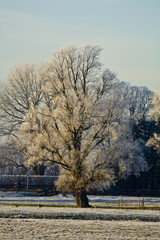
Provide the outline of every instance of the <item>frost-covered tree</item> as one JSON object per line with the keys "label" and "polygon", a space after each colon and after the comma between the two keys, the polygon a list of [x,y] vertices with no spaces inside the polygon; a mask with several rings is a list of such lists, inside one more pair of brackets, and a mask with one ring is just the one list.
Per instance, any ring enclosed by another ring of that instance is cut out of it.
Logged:
{"label": "frost-covered tree", "polygon": [[[157,124],[158,126],[160,123],[160,92],[158,92],[154,94],[152,102],[153,106],[150,111],[150,115],[151,119],[155,121]],[[159,154],[160,152],[160,134],[156,133],[154,133],[153,137],[150,138],[148,142],[148,145],[154,147],[158,152]]]}
{"label": "frost-covered tree", "polygon": [[119,82],[115,74],[109,70],[102,70],[102,66],[99,60],[100,48],[96,46],[88,46],[81,48],[69,47],[54,53],[53,57],[45,64],[41,72],[41,78],[43,83],[44,101],[40,106],[32,107],[28,112],[21,127],[21,132],[20,134],[21,144],[26,147],[30,165],[45,162],[49,164],[57,163],[62,167],[57,185],[60,190],[67,192],[71,192],[75,194],[77,206],[82,207],[89,207],[88,199],[86,193],[89,188],[109,185],[121,177],[125,177],[132,173],[137,174],[146,167],[138,142],[133,142],[126,119],[123,118],[124,106],[123,96],[121,94]]}
{"label": "frost-covered tree", "polygon": [[[6,157],[6,150],[1,152],[1,161],[7,165],[13,165],[18,167],[19,163],[15,153],[19,150],[19,155],[22,156],[23,148],[15,146],[13,149],[17,149],[12,151],[11,150],[10,146],[14,147],[13,146],[15,142],[19,141],[18,134],[19,128],[23,122],[24,117],[27,113],[30,108],[33,107],[38,106],[42,100],[42,82],[39,78],[39,67],[33,64],[21,64],[23,65],[18,65],[13,68],[9,73],[7,81],[1,86],[0,95],[0,134],[3,139],[2,144],[0,147],[2,150],[4,146],[4,142],[6,142],[5,149],[6,149],[8,145],[8,152],[10,153],[10,157]],[[23,156],[23,163],[21,161],[21,165],[25,164],[25,158],[27,157]]]}
{"label": "frost-covered tree", "polygon": [[146,142],[151,135],[151,128],[153,124],[150,121],[150,116],[149,118],[150,112],[151,107],[152,109],[152,104],[153,92],[151,91],[146,87],[131,86],[130,84],[124,82],[122,83],[121,84],[121,90],[125,104],[124,104],[126,116],[127,117],[129,122],[130,122],[130,127],[132,131],[132,133],[135,139],[142,139]]}
{"label": "frost-covered tree", "polygon": [[37,106],[40,102],[42,98],[42,93],[41,89],[42,87],[42,83],[39,79],[39,70],[37,66],[33,64],[24,64],[22,65],[18,65],[13,68],[9,73],[7,81],[1,86],[0,95],[0,122],[1,120],[0,133],[2,135],[11,135],[16,136],[19,129],[19,127],[22,123],[24,117],[30,108]]}
{"label": "frost-covered tree", "polygon": [[127,113],[130,119],[130,121],[133,121],[137,123],[140,119],[145,119],[145,121],[148,117],[149,111],[151,109],[152,105],[153,92],[148,89],[147,87],[131,86],[130,84],[123,82],[121,85],[122,94],[123,94],[126,103],[125,106]]}

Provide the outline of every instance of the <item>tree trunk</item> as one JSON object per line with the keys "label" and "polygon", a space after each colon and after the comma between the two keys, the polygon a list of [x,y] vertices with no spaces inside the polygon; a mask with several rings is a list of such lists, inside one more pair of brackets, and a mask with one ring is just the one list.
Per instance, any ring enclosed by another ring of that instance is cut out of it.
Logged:
{"label": "tree trunk", "polygon": [[91,207],[89,204],[88,198],[86,194],[86,191],[84,190],[80,190],[75,193],[76,203],[78,207],[82,208],[86,208]]}

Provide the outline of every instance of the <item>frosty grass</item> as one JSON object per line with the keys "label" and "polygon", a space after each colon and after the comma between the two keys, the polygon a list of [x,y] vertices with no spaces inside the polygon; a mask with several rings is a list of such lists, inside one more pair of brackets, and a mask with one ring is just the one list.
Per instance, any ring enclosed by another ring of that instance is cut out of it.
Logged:
{"label": "frosty grass", "polygon": [[[24,239],[28,240],[33,239],[37,240],[38,239],[62,239],[66,240],[79,239],[91,240],[98,239],[160,239],[160,211],[145,210],[113,209],[94,208],[88,209],[83,209],[67,207],[51,207],[39,206],[38,203],[42,204],[47,201],[55,199],[54,197],[50,198],[26,198],[22,196],[13,195],[8,193],[9,194],[1,196],[0,203],[0,239],[5,240],[9,240]],[[21,206],[17,203],[26,203],[37,202],[37,206]],[[66,197],[58,196],[57,201],[64,201]],[[98,201],[103,202],[106,200],[102,198]],[[97,201],[96,196],[93,200]],[[72,198],[70,202],[74,202]],[[3,205],[7,203],[11,205]]]}
{"label": "frosty grass", "polygon": [[78,239],[91,240],[98,239],[134,239],[160,239],[160,222],[156,223],[125,221],[111,221],[89,220],[66,220],[58,219],[60,220],[28,219],[0,219],[0,239],[7,240],[14,240],[18,239],[31,240],[46,239],[44,240],[61,239],[67,240]]}

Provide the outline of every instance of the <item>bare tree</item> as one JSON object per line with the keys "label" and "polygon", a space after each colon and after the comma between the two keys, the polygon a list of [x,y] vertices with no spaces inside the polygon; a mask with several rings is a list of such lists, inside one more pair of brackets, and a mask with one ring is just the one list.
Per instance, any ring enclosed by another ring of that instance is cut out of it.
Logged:
{"label": "bare tree", "polygon": [[[42,82],[39,78],[39,69],[36,65],[32,64],[26,64],[22,65],[16,66],[10,71],[7,82],[2,86],[0,93],[0,134],[2,138],[2,144],[0,147],[4,151],[1,151],[1,161],[5,162],[5,165],[9,164],[19,167],[19,164],[17,158],[15,158],[15,151],[10,151],[11,147],[17,151],[22,157],[22,149],[15,146],[13,147],[15,138],[17,142],[19,140],[18,135],[19,128],[24,121],[24,117],[27,113],[30,108],[38,106],[42,99]],[[10,154],[9,158],[6,156],[6,152],[3,148],[5,143],[6,141],[5,148],[8,147],[8,151]],[[25,169],[25,162],[21,163]],[[23,160],[27,158],[24,155]]]}
{"label": "bare tree", "polygon": [[8,76],[8,80],[2,87],[0,93],[0,114],[1,124],[0,131],[1,135],[12,135],[16,136],[17,131],[19,127],[23,122],[23,118],[27,113],[30,108],[37,106],[40,102],[42,98],[42,93],[41,89],[42,87],[42,83],[39,79],[39,69],[33,64],[24,64],[26,65],[15,66],[11,71]]}
{"label": "bare tree", "polygon": [[26,174],[27,172],[27,168],[24,163],[26,162],[25,155],[24,157],[23,151],[16,146],[15,144],[11,144],[11,142],[6,142],[0,145],[0,164],[1,174],[13,174],[17,173]]}
{"label": "bare tree", "polygon": [[79,207],[89,207],[88,199],[85,191],[95,184],[101,183],[104,186],[109,185],[121,177],[125,177],[132,172],[136,174],[146,167],[145,162],[138,144],[132,140],[129,132],[127,123],[122,117],[124,109],[122,106],[119,84],[115,74],[108,69],[103,71],[99,60],[100,48],[96,46],[87,46],[79,49],[72,47],[63,49],[53,55],[52,59],[45,64],[41,73],[41,77],[44,83],[43,91],[44,93],[44,101],[42,105],[31,108],[24,120],[26,121],[21,125],[20,139],[20,143],[26,147],[30,165],[45,162],[49,164],[55,163],[61,165],[61,173],[57,185],[61,190],[74,193],[76,197],[76,202]]}
{"label": "bare tree", "polygon": [[124,83],[126,84],[123,84],[124,93],[125,93],[126,104],[126,108],[128,111],[128,112],[130,119],[136,121],[136,122],[141,119],[146,119],[148,118],[149,110],[150,110],[152,106],[152,102],[153,92],[151,91],[146,87],[130,86],[131,85]]}

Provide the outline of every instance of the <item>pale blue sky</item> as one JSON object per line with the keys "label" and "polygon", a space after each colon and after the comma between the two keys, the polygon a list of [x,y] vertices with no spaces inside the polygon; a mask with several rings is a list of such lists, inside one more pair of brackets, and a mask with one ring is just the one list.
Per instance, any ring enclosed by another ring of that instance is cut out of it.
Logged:
{"label": "pale blue sky", "polygon": [[129,82],[133,85],[146,86],[152,90],[156,90],[160,89],[160,0],[0,0],[0,81],[4,81],[11,67],[18,63],[24,62],[33,63],[31,62],[40,63],[48,59],[54,51],[69,45],[82,46],[87,44],[98,45],[103,48],[101,56],[101,60],[104,66],[117,73],[120,80]]}

